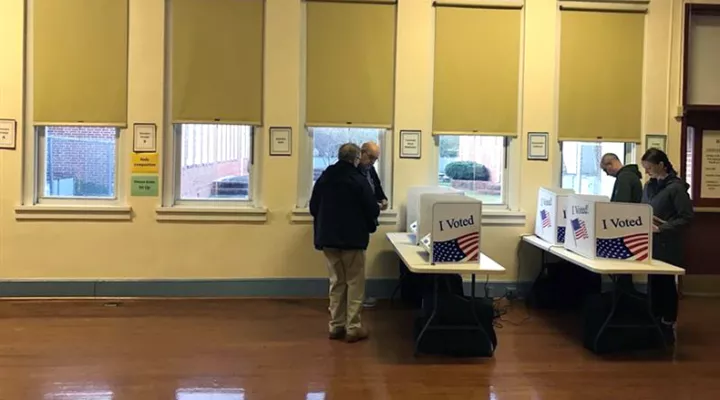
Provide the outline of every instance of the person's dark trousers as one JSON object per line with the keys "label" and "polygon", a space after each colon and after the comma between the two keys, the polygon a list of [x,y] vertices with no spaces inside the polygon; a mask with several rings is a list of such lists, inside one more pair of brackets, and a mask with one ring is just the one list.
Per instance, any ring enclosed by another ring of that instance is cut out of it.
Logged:
{"label": "person's dark trousers", "polygon": [[657,318],[661,318],[666,322],[676,322],[678,311],[678,294],[674,275],[649,275],[648,282],[651,291],[653,312]]}

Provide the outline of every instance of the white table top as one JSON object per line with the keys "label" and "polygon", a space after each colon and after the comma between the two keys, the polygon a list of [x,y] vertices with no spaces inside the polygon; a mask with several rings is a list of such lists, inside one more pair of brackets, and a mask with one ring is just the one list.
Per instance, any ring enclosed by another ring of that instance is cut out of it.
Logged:
{"label": "white table top", "polygon": [[685,275],[685,269],[657,260],[653,260],[649,263],[630,261],[603,259],[590,259],[566,249],[562,246],[557,245],[553,245],[534,235],[522,236],[522,240],[530,244],[565,260],[599,274],[646,274],[669,275]]}
{"label": "white table top", "polygon": [[442,273],[449,274],[453,273],[462,274],[467,274],[471,273],[480,274],[501,274],[506,272],[505,268],[481,252],[479,262],[463,263],[441,263],[432,265],[429,260],[429,255],[426,250],[420,246],[416,246],[411,239],[411,233],[403,232],[393,232],[386,235],[388,239],[393,246],[395,251],[412,273]]}

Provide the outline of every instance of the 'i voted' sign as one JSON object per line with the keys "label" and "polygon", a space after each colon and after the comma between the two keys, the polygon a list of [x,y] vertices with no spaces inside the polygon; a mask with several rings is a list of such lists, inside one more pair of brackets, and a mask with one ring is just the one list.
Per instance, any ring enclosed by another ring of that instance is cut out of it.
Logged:
{"label": "'i voted' sign", "polygon": [[480,248],[480,232],[481,202],[475,203],[438,203],[433,206],[432,256],[433,262],[448,263],[473,262],[479,260]]}
{"label": "'i voted' sign", "polygon": [[615,203],[589,198],[584,199],[572,197],[568,209],[568,233],[572,230],[572,237],[566,240],[565,247],[588,258],[611,259],[644,262],[649,262],[652,257],[652,208],[647,204]]}
{"label": "'i voted' sign", "polygon": [[537,212],[535,226],[535,234],[544,240],[554,245],[556,245],[564,243],[566,234],[567,206],[567,202],[568,196],[572,194],[572,190],[563,189],[539,188],[538,195]]}
{"label": "'i voted' sign", "polygon": [[650,256],[652,218],[647,206],[641,205],[630,205],[615,203],[607,203],[612,207],[598,207],[598,211],[596,227],[597,233],[595,241],[596,245],[596,256],[600,258],[619,259],[637,261],[646,261]]}

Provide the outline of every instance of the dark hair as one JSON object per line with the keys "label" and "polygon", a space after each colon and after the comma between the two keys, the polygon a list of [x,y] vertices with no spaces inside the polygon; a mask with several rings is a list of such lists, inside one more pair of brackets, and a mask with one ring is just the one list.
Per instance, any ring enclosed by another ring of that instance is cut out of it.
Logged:
{"label": "dark hair", "polygon": [[361,151],[360,147],[353,143],[346,143],[339,147],[338,154],[338,160],[344,161],[352,163],[360,157]]}
{"label": "dark hair", "polygon": [[603,155],[601,159],[602,162],[614,161],[615,160],[620,161],[619,157],[616,154],[612,153],[607,153]]}
{"label": "dark hair", "polygon": [[666,153],[659,149],[655,148],[649,148],[644,154],[640,160],[655,164],[659,164],[662,162],[668,174],[673,174],[677,175],[677,173],[673,167]]}

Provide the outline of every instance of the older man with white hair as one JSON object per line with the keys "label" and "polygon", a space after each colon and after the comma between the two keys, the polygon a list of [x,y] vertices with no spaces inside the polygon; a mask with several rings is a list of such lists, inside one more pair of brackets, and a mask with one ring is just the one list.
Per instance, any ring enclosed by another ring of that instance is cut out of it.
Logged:
{"label": "older man with white hair", "polygon": [[[385,210],[388,208],[389,204],[387,197],[382,187],[381,181],[374,166],[380,155],[380,148],[378,144],[372,141],[369,141],[362,144],[361,149],[361,156],[358,168],[368,181],[381,210]],[[366,298],[362,305],[366,308],[371,308],[376,306],[377,302],[373,297],[366,297]]]}

